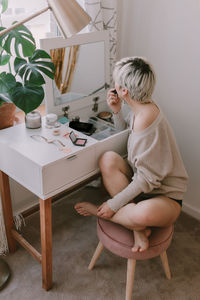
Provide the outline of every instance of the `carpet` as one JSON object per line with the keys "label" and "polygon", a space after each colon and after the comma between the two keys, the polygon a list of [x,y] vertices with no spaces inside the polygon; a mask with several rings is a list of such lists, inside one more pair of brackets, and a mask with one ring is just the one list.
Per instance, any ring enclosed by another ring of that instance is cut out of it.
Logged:
{"label": "carpet", "polygon": [[[126,274],[126,259],[121,258],[116,256],[105,249],[98,260],[94,269],[90,272],[87,268],[94,251],[98,243],[96,232],[96,218],[79,216],[76,212],[73,207],[76,202],[83,201],[88,201],[99,204],[106,200],[107,196],[104,191],[100,188],[92,186],[87,186],[54,203],[52,211],[53,223],[53,288],[47,292],[41,288],[41,266],[20,245],[14,254],[9,254],[4,258],[8,263],[12,271],[12,276],[10,282],[0,293],[0,299],[9,300],[35,300],[123,300],[125,296]],[[200,299],[200,222],[187,215],[183,212],[175,225],[175,231],[172,243],[167,252],[172,275],[171,281],[166,279],[159,257],[144,261],[138,261],[136,265],[135,281],[133,295],[133,300],[196,300]],[[39,214],[38,212],[26,218],[26,225],[22,230],[24,237],[35,247],[40,251],[40,237]]]}

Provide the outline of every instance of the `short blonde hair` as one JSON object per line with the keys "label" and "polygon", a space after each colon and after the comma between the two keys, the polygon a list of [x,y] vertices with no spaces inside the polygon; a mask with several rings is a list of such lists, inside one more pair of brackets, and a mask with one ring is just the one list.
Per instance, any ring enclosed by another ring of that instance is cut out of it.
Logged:
{"label": "short blonde hair", "polygon": [[156,78],[155,77],[155,73],[152,67],[145,58],[139,57],[126,57],[117,62],[114,67],[113,76],[114,81],[121,87],[127,89],[131,98],[138,102],[145,103],[151,102],[152,94],[154,90]]}

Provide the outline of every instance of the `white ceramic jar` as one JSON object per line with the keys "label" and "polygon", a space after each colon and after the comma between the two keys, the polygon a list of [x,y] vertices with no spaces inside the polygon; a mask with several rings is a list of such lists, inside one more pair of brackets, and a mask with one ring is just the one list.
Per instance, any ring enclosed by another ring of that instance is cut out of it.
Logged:
{"label": "white ceramic jar", "polygon": [[27,128],[33,129],[40,128],[41,126],[41,115],[39,111],[35,110],[25,115],[25,123]]}

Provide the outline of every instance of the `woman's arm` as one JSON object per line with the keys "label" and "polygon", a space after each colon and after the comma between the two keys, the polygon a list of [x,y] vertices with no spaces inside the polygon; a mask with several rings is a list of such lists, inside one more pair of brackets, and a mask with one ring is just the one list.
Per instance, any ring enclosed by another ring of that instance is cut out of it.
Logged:
{"label": "woman's arm", "polygon": [[111,109],[113,113],[113,118],[115,127],[119,130],[124,130],[127,126],[127,124],[124,119],[121,110],[121,100],[118,96],[114,89],[112,89],[108,91],[107,96],[107,103],[108,105]]}
{"label": "woman's arm", "polygon": [[137,171],[135,172],[131,182],[126,188],[112,198],[107,201],[108,205],[112,210],[116,212],[120,208],[125,205],[136,197],[141,193],[150,193],[155,189],[159,189],[161,185],[163,179],[169,174],[173,167],[173,158],[169,141],[163,131],[155,130],[146,135],[135,134],[129,146],[132,151],[131,155],[129,152],[129,158],[132,162]]}

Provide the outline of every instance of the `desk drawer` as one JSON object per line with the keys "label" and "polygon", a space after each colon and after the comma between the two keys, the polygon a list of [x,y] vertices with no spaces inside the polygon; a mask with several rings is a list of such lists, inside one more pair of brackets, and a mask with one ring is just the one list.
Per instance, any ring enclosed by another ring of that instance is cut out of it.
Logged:
{"label": "desk drawer", "polygon": [[44,167],[42,171],[43,187],[43,194],[47,194],[53,191],[55,191],[63,186],[73,182],[75,180],[91,172],[95,169],[95,151],[93,147],[91,147],[80,151],[70,155],[63,159]]}

